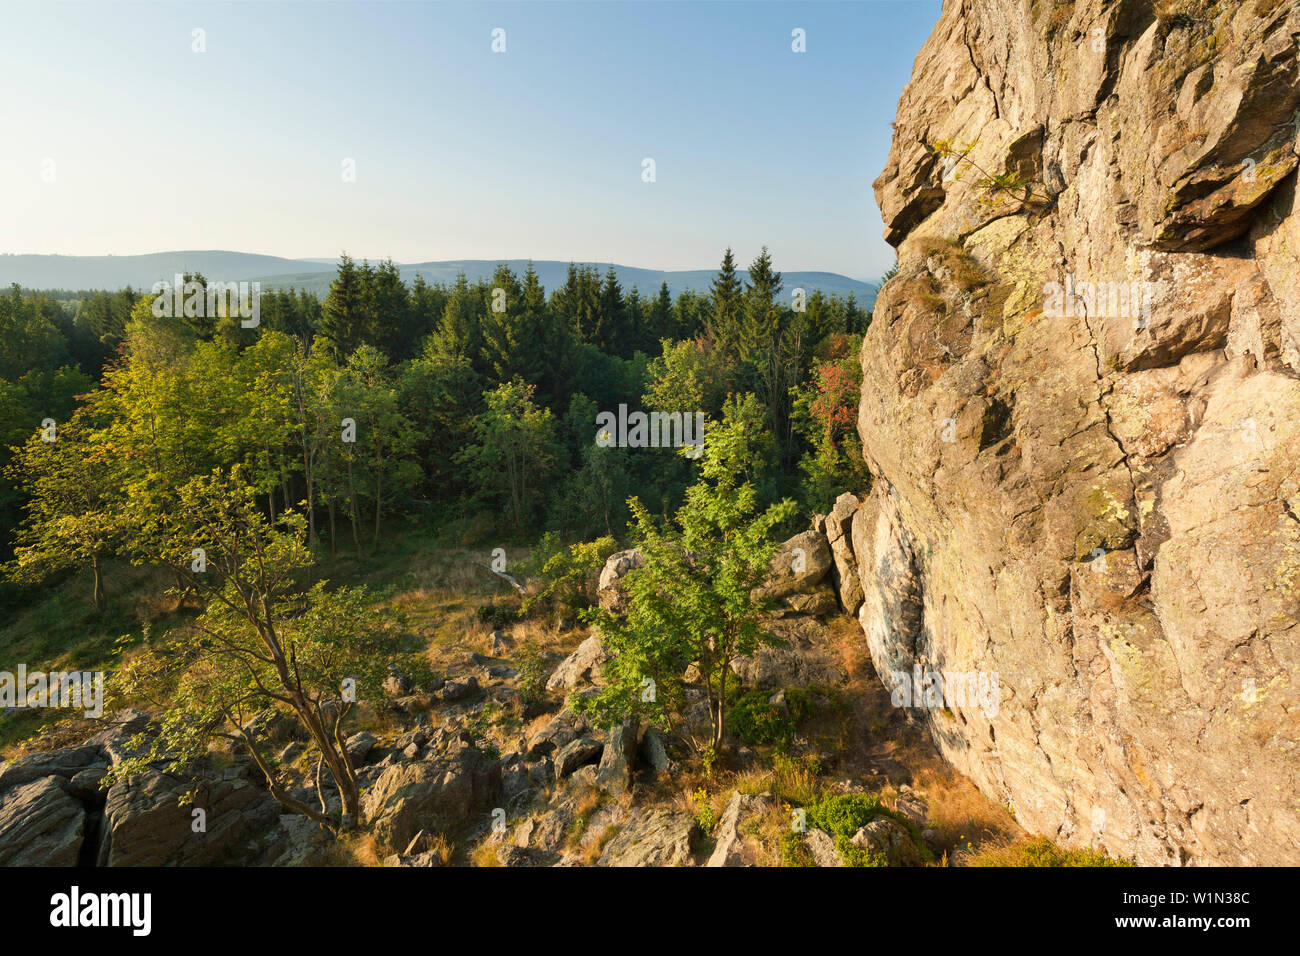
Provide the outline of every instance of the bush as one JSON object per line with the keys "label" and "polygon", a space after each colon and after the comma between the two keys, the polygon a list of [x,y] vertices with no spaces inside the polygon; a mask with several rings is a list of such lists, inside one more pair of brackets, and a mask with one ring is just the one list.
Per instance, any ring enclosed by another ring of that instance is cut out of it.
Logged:
{"label": "bush", "polygon": [[792,741],[796,727],[811,712],[811,698],[806,691],[791,689],[784,691],[786,707],[769,702],[774,695],[771,691],[757,690],[747,692],[732,704],[731,727],[741,741],[747,744],[787,745]]}
{"label": "bush", "polygon": [[515,661],[520,677],[519,689],[522,701],[526,707],[532,708],[542,705],[546,699],[546,685],[550,672],[549,664],[532,642],[525,644],[516,656]]}
{"label": "bush", "polygon": [[493,602],[478,608],[476,614],[479,621],[494,629],[500,629],[519,620],[519,612],[515,609],[505,605],[498,605]]}
{"label": "bush", "polygon": [[905,827],[924,860],[932,860],[932,855],[924,845],[914,824],[901,815],[885,807],[877,795],[865,794],[842,794],[838,795],[825,795],[812,803],[806,809],[807,821],[809,825],[823,830],[832,835],[841,858],[847,866],[860,867],[888,866],[884,857],[852,844],[851,839],[861,828],[879,816],[887,816]]}
{"label": "bush", "polygon": [[591,605],[599,575],[608,557],[616,551],[618,546],[612,537],[605,536],[590,542],[579,542],[565,547],[554,533],[546,533],[533,550],[534,559],[531,563],[533,571],[542,581],[541,589],[524,600],[524,613],[530,613],[538,606],[548,611],[572,614]]}

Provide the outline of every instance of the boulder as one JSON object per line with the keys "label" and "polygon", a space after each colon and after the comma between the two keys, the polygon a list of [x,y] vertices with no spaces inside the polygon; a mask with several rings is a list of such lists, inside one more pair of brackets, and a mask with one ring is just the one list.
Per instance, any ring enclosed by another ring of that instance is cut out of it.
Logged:
{"label": "boulder", "polygon": [[605,846],[597,862],[597,866],[637,867],[693,865],[692,853],[700,832],[694,817],[685,812],[661,808],[651,809],[639,808],[629,812],[628,817],[617,833]]}
{"label": "boulder", "polygon": [[762,586],[754,591],[755,598],[776,600],[811,591],[825,578],[832,565],[831,549],[825,535],[815,530],[808,530],[794,536],[782,544],[773,559],[770,571]]}
{"label": "boulder", "polygon": [[846,492],[838,497],[830,513],[825,517],[823,526],[832,554],[833,563],[830,572],[831,581],[836,591],[841,606],[845,613],[855,615],[862,602],[863,594],[852,544],[851,531],[852,519],[860,505],[860,499],[851,492]]}
{"label": "boulder", "polygon": [[464,746],[436,759],[398,764],[388,768],[364,796],[362,806],[376,840],[390,848],[406,847],[422,829],[432,833],[445,833],[484,817],[496,805],[501,789],[501,764],[473,746]]}
{"label": "boulder", "polygon": [[84,804],[69,793],[68,781],[63,776],[44,776],[13,786],[0,795],[0,866],[74,866],[78,864],[86,829],[87,813]]}
{"label": "boulder", "polygon": [[628,572],[643,565],[644,557],[638,549],[630,549],[613,554],[607,560],[598,579],[597,598],[600,606],[614,613],[624,613],[626,609],[625,588],[624,578]]}
{"label": "boulder", "polygon": [[367,757],[377,744],[377,737],[368,731],[360,731],[347,738],[345,745],[349,756],[355,766],[364,763]]}
{"label": "boulder", "polygon": [[642,736],[638,750],[638,754],[642,762],[657,771],[666,771],[670,772],[676,768],[668,753],[666,743],[662,734],[657,728],[648,727]]}
{"label": "boulder", "polygon": [[[205,773],[196,783],[150,772],[115,784],[108,790],[103,819],[104,835],[98,851],[99,866],[203,866],[250,864],[272,860],[285,850],[286,835],[279,826],[282,807],[267,793],[242,775],[247,768],[236,766],[223,771]],[[190,789],[195,790],[191,805],[180,805],[181,797]]]}
{"label": "boulder", "polygon": [[6,763],[0,769],[0,793],[36,780],[53,776],[67,780],[89,768],[107,768],[109,760],[102,747],[96,744],[87,744],[46,752],[34,753],[22,756]]}
{"label": "boulder", "polygon": [[832,644],[830,632],[826,625],[811,618],[774,619],[765,625],[770,634],[778,640],[777,644],[760,646],[753,655],[733,658],[732,668],[745,684],[759,688],[776,690],[793,687],[805,688],[810,686],[833,687],[845,684],[848,676],[841,663],[838,651]]}
{"label": "boulder", "polygon": [[545,725],[528,739],[526,746],[527,755],[531,760],[549,755],[576,739],[588,729],[588,724],[584,717],[566,709],[558,713]]}
{"label": "boulder", "polygon": [[610,728],[605,735],[602,753],[596,776],[596,783],[598,788],[612,795],[624,794],[631,786],[632,774],[635,767],[638,745],[637,727],[639,723],[634,719],[628,719]]}
{"label": "boulder", "polygon": [[843,867],[844,864],[836,848],[834,839],[828,832],[815,828],[809,828],[805,835],[805,842],[812,856],[815,865],[819,867]]}
{"label": "boulder", "polygon": [[881,814],[859,829],[850,842],[863,849],[884,857],[890,866],[916,866],[922,864],[921,852],[905,826],[890,817]]}
{"label": "boulder", "polygon": [[467,700],[482,692],[477,678],[473,676],[468,676],[461,679],[448,679],[436,694],[439,699],[445,702],[455,702]]}
{"label": "boulder", "polygon": [[771,798],[764,795],[747,795],[736,791],[732,796],[714,831],[715,845],[713,851],[705,865],[709,867],[729,867],[754,865],[757,858],[756,849],[748,844],[745,837],[741,832],[741,825],[756,816],[763,814],[771,806]]}
{"label": "boulder", "polygon": [[557,781],[572,774],[579,768],[597,761],[601,756],[604,746],[601,741],[588,737],[583,737],[572,741],[559,749],[554,758],[555,777]]}
{"label": "boulder", "polygon": [[600,676],[600,666],[607,659],[598,635],[593,634],[582,642],[576,650],[565,659],[549,677],[546,687],[549,692],[565,692],[574,690],[582,685],[599,682]]}

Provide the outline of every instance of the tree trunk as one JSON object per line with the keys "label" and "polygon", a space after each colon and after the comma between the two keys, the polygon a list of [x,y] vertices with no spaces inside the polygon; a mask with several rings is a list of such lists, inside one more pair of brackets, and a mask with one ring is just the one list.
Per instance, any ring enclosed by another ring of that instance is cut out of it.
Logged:
{"label": "tree trunk", "polygon": [[97,612],[103,614],[107,608],[107,602],[104,590],[99,555],[94,555],[90,558],[93,577],[93,602]]}
{"label": "tree trunk", "polygon": [[358,525],[358,500],[354,480],[352,463],[349,458],[347,470],[350,505],[350,521],[353,539],[358,554],[363,553],[359,542]]}

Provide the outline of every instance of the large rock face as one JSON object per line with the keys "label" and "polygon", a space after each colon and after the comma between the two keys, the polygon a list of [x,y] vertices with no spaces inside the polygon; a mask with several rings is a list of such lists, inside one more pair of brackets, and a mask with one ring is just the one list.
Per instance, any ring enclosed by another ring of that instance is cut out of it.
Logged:
{"label": "large rock face", "polygon": [[[974,692],[941,701],[912,698],[946,756],[1033,831],[1155,864],[1272,864],[1300,862],[1300,708],[1300,215],[1296,200],[1299,11],[1287,0],[1153,4],[1148,0],[948,0],[901,99],[891,157],[874,187],[901,270],[881,291],[862,351],[864,380],[858,425],[875,486],[849,523],[863,600],[859,614],[877,669],[890,688],[915,690],[914,669],[996,677],[996,700]],[[928,146],[956,147],[947,163]]]}

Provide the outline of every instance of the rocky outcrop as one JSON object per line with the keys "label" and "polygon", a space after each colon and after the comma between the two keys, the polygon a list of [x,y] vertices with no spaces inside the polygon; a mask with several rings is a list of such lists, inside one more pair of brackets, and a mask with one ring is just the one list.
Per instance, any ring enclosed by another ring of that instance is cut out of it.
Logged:
{"label": "rocky outcrop", "polygon": [[666,866],[688,866],[693,864],[692,852],[699,837],[699,830],[694,817],[681,811],[660,808],[632,810],[626,821],[604,848],[597,862],[598,866],[633,867]]}
{"label": "rocky outcrop", "polygon": [[[859,428],[874,487],[848,524],[863,600],[859,614],[876,668],[899,702],[924,717],[943,753],[1030,830],[1153,864],[1275,864],[1300,862],[1298,674],[1300,655],[1300,215],[1296,203],[1299,9],[1288,2],[1153,4],[1144,0],[1055,4],[992,0],[948,0],[899,103],[893,147],[875,191],[900,270],[881,290],[863,346]],[[930,672],[959,674],[936,692]]]}
{"label": "rocky outcrop", "polygon": [[453,743],[445,752],[432,754],[420,761],[395,763],[386,769],[363,798],[363,810],[372,823],[372,832],[379,842],[391,848],[406,847],[420,831],[447,832],[486,816],[501,793],[501,764],[473,745]]}
{"label": "rocky outcrop", "polygon": [[78,862],[86,827],[86,812],[82,802],[69,794],[67,780],[57,776],[46,776],[20,784],[0,794],[0,866],[75,866]]}
{"label": "rocky outcrop", "polygon": [[830,513],[817,519],[816,528],[826,536],[833,560],[830,570],[831,579],[843,610],[850,615],[857,613],[863,598],[856,558],[852,547],[851,528],[853,518],[860,505],[860,499],[852,493],[846,492],[837,499]]}
{"label": "rocky outcrop", "polygon": [[[247,864],[272,860],[285,850],[285,833],[280,827],[281,807],[267,792],[248,779],[248,768],[236,766],[194,784],[156,773],[117,783],[108,792],[104,812],[104,838],[98,850],[98,864],[110,866],[202,866]],[[193,795],[188,804],[180,803],[182,795],[192,791]]]}
{"label": "rocky outcrop", "polygon": [[624,613],[626,609],[626,592],[624,579],[628,572],[643,565],[644,557],[638,549],[628,549],[611,555],[606,561],[598,580],[597,597],[600,606],[615,613]]}

